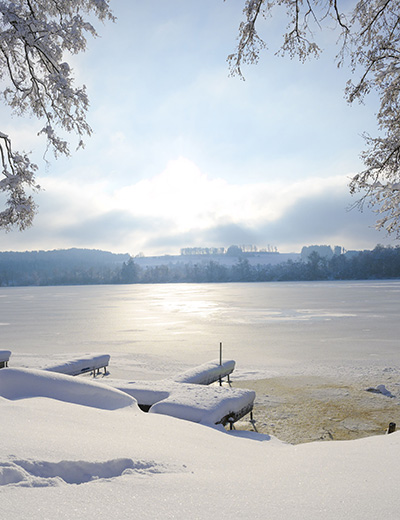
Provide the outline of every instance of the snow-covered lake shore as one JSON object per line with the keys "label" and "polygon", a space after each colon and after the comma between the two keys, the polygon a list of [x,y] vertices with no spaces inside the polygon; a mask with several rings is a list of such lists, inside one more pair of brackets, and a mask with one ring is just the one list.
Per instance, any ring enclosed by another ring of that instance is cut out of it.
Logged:
{"label": "snow-covered lake shore", "polygon": [[[244,367],[237,364],[231,378],[233,387],[252,390],[256,392],[254,408],[255,427],[258,432],[275,436],[283,441],[296,444],[318,440],[347,440],[383,434],[391,421],[400,423],[400,367],[370,362],[357,365],[350,363],[337,365],[299,364],[295,366],[275,366],[270,369],[253,367]],[[175,375],[193,366],[176,363],[158,357],[129,355],[123,353],[112,355],[107,377],[101,373],[97,380],[158,381]],[[52,356],[37,354],[13,353],[12,365],[17,367],[34,368],[44,368],[56,363],[68,362],[71,358],[71,354],[56,354]],[[366,390],[383,384],[391,392],[392,398]],[[241,430],[253,431],[254,429],[247,416],[234,427]],[[87,374],[81,377],[91,380],[91,376]],[[82,354],[76,353],[72,358]]]}
{"label": "snow-covered lake shore", "polygon": [[[100,385],[103,393],[116,391],[93,382],[88,375],[72,379],[80,385],[79,393],[71,392],[75,399],[62,400],[35,396],[30,385],[26,385],[24,397],[12,395],[24,382],[9,384],[10,392],[7,398],[0,398],[2,447],[0,458],[0,493],[4,518],[59,519],[83,520],[90,516],[100,519],[152,519],[163,518],[186,519],[233,518],[306,519],[328,518],[376,519],[400,514],[400,497],[398,493],[398,470],[400,459],[400,432],[350,441],[315,442],[295,445],[286,444],[272,436],[244,431],[227,432],[220,427],[213,428],[165,416],[141,412],[133,400],[116,394],[108,396],[95,390]],[[75,397],[86,395],[85,384],[90,396],[89,401]],[[8,368],[0,370],[0,385],[5,374]],[[58,381],[61,393],[71,395]],[[114,365],[111,359],[110,370],[112,375]]]}

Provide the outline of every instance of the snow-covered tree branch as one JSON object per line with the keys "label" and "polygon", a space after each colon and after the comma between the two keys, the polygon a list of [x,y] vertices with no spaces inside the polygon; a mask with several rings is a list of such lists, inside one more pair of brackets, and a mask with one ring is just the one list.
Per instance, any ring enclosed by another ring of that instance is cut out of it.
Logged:
{"label": "snow-covered tree branch", "polygon": [[354,79],[348,82],[345,91],[348,102],[362,101],[369,92],[376,91],[380,98],[380,106],[377,115],[378,137],[365,136],[366,149],[361,155],[365,165],[365,170],[354,176],[350,183],[350,193],[360,193],[359,206],[366,202],[372,205],[381,216],[377,223],[377,228],[382,228],[400,238],[400,0],[362,0],[344,3],[347,12],[342,12],[337,0],[246,0],[244,7],[244,20],[240,25],[236,52],[228,57],[231,74],[242,76],[242,64],[257,63],[260,51],[267,46],[257,32],[257,21],[262,17],[272,16],[275,9],[284,8],[288,19],[288,24],[281,48],[276,51],[280,55],[289,54],[290,58],[297,57],[302,61],[319,55],[321,50],[314,36],[324,28],[336,29],[338,36],[337,62],[339,66],[349,63]]}
{"label": "snow-covered tree branch", "polygon": [[[97,32],[89,20],[95,17],[100,21],[114,20],[107,0],[0,0],[0,94],[16,115],[32,115],[44,122],[39,134],[45,135],[48,147],[57,155],[70,153],[68,143],[63,134],[74,131],[78,137],[78,147],[83,146],[83,136],[91,134],[91,129],[86,120],[86,112],[88,108],[88,97],[84,86],[76,87],[70,66],[65,60],[65,53],[74,54],[86,50],[86,35],[97,36]],[[23,229],[31,224],[36,208],[34,201],[28,191],[39,189],[35,181],[36,165],[31,163],[28,154],[14,151],[9,136],[0,132],[1,175],[0,190],[8,196],[5,210],[0,213],[0,228],[8,229],[13,226]]]}

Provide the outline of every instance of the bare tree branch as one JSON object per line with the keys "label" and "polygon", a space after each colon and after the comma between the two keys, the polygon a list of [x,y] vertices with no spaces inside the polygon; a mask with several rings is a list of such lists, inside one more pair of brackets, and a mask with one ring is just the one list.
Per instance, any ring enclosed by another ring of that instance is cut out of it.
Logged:
{"label": "bare tree branch", "polygon": [[247,20],[241,23],[239,29],[239,44],[235,54],[230,55],[228,59],[232,74],[242,75],[241,64],[246,63],[256,63],[259,57],[259,53],[266,45],[257,34],[256,22],[260,14],[271,14],[273,9],[286,8],[289,29],[284,35],[284,40],[278,54],[287,54],[291,57],[298,57],[301,61],[319,54],[320,49],[313,35],[313,26],[320,30],[331,19],[336,21],[339,34],[340,49],[337,57],[338,65],[343,65],[347,60],[353,74],[359,76],[359,80],[347,82],[345,93],[348,101],[352,103],[356,100],[363,101],[368,93],[373,90],[380,96],[380,107],[377,113],[377,124],[381,134],[378,138],[365,137],[367,148],[361,155],[366,168],[351,179],[350,188],[351,193],[362,193],[357,205],[370,204],[383,216],[377,223],[377,228],[385,228],[387,232],[400,237],[400,0],[358,0],[354,7],[345,14],[341,13],[337,0],[331,0],[326,4],[320,0],[272,0],[267,3],[246,1],[244,12]]}
{"label": "bare tree branch", "polygon": [[[96,30],[89,21],[89,16],[102,21],[115,19],[109,7],[109,0],[12,0],[0,0],[0,74],[6,85],[0,93],[6,103],[19,115],[32,115],[40,119],[44,118],[46,122],[39,134],[45,134],[47,141],[47,148],[52,150],[56,156],[60,154],[69,154],[68,142],[58,134],[58,130],[76,133],[79,137],[79,146],[83,145],[82,136],[91,134],[91,129],[86,120],[86,112],[88,108],[88,98],[84,87],[75,87],[70,67],[63,59],[65,50],[74,54],[86,50],[86,34],[97,36]],[[31,224],[36,208],[31,195],[27,195],[26,190],[34,191],[39,189],[34,179],[37,166],[31,163],[27,154],[13,151],[10,138],[6,134],[0,133],[0,153],[3,178],[0,182],[0,190],[8,194],[7,207],[0,215],[0,228],[9,229],[13,226],[23,229]]]}

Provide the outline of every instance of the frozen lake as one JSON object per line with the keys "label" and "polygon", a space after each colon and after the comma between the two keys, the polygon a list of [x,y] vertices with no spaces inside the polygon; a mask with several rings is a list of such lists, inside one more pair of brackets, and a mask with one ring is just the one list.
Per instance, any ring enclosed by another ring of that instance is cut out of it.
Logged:
{"label": "frozen lake", "polygon": [[319,366],[379,367],[400,366],[400,281],[368,281],[364,282],[320,282],[232,284],[190,284],[0,288],[0,349],[11,349],[16,363],[23,358],[31,360],[94,352],[111,354],[113,361],[145,371],[170,371],[218,358],[220,341],[224,347],[224,358],[235,359],[239,370],[249,374],[271,374],[286,371],[299,371]]}
{"label": "frozen lake", "polygon": [[57,356],[95,352],[108,353],[116,359],[149,369],[151,365],[160,370],[196,364],[218,357],[219,343],[223,342],[225,358],[235,359],[239,369],[251,371],[292,370],[313,365],[400,366],[400,281],[369,281],[365,282],[317,282],[295,283],[132,285],[100,286],[26,287],[0,288],[0,348],[12,350],[15,355]]}

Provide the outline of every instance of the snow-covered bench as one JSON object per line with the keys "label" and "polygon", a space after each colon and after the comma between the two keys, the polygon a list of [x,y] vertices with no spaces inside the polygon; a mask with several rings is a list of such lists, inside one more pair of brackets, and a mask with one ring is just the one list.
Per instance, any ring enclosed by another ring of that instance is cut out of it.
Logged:
{"label": "snow-covered bench", "polygon": [[181,384],[179,389],[174,389],[167,398],[156,403],[150,408],[149,413],[155,413],[167,415],[186,420],[203,424],[220,424],[225,425],[229,423],[232,424],[252,411],[255,397],[255,392],[243,389],[235,389],[218,386],[212,386],[206,387],[199,385],[185,384]]}
{"label": "snow-covered bench", "polygon": [[11,351],[7,350],[0,350],[0,368],[3,368],[8,366],[8,362],[11,355]]}
{"label": "snow-covered bench", "polygon": [[109,365],[110,355],[106,354],[100,355],[94,355],[77,359],[75,359],[56,365],[45,368],[45,370],[53,372],[61,373],[73,376],[89,372],[93,372],[93,376],[95,376],[96,372],[99,373],[101,368],[103,368],[106,374],[106,367]]}
{"label": "snow-covered bench", "polygon": [[235,361],[226,361],[220,365],[218,361],[213,361],[194,368],[174,377],[158,381],[140,381],[106,380],[102,381],[128,394],[136,399],[140,408],[145,411],[168,415],[178,418],[204,424],[224,424],[233,423],[252,411],[255,397],[255,392],[243,389],[234,389],[216,385],[206,386],[230,374],[234,369]]}
{"label": "snow-covered bench", "polygon": [[229,360],[220,364],[218,361],[212,361],[198,366],[192,369],[190,369],[172,378],[173,381],[180,383],[188,383],[202,385],[207,385],[227,377],[232,373],[235,367],[235,360]]}
{"label": "snow-covered bench", "polygon": [[167,415],[182,419],[204,424],[224,424],[233,423],[252,411],[255,397],[255,392],[243,389],[234,389],[216,385],[206,386],[198,384],[178,383],[167,379],[159,381],[125,381],[124,380],[101,380],[115,388],[128,394],[136,399],[140,408],[145,411]]}

